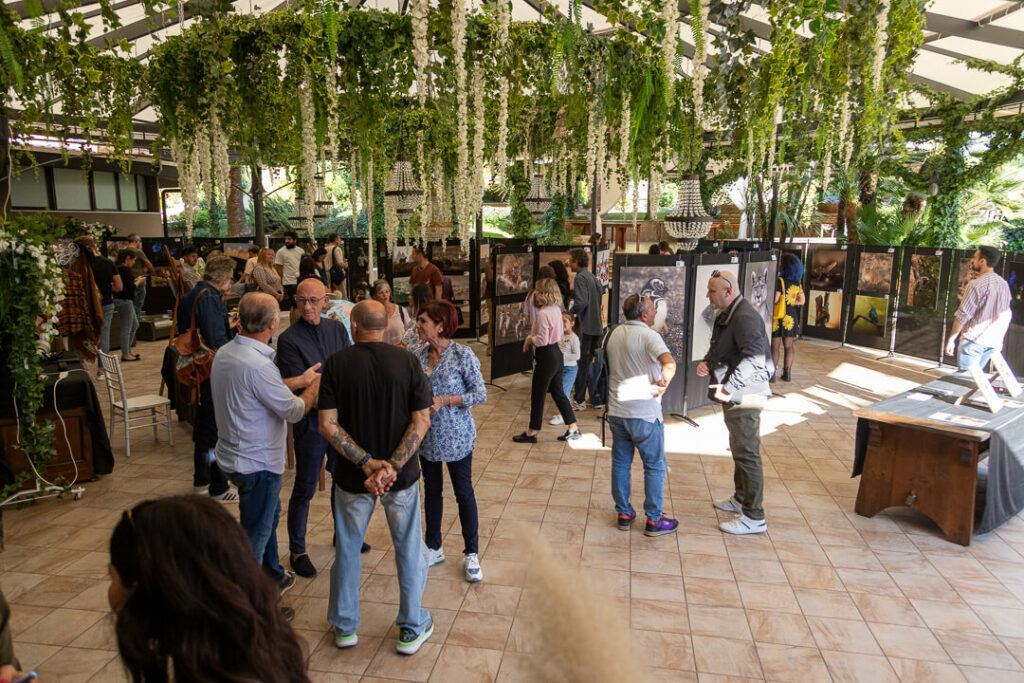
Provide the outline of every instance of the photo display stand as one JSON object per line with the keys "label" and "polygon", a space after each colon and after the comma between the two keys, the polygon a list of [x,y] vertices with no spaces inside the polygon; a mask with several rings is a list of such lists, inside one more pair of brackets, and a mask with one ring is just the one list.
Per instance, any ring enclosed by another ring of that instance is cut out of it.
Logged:
{"label": "photo display stand", "polygon": [[850,293],[848,320],[846,327],[845,343],[883,350],[891,353],[896,305],[899,268],[901,255],[899,247],[885,246],[861,246],[855,253],[854,263],[846,290]]}
{"label": "photo display stand", "polygon": [[442,241],[433,241],[427,244],[426,253],[431,262],[440,269],[442,275],[451,285],[451,301],[456,307],[459,313],[459,327],[455,336],[458,338],[477,337],[471,326],[471,314],[470,297],[472,252],[471,246],[463,252],[460,240],[455,238]]}
{"label": "photo display stand", "polygon": [[[147,238],[143,237],[141,248],[154,267],[156,272],[147,280],[147,290],[144,313],[149,314],[157,314],[173,311],[176,307],[176,299],[167,279],[171,276],[171,266],[168,256],[175,259],[180,258],[183,246],[180,238]],[[244,260],[241,268],[244,272]]]}
{"label": "photo display stand", "polygon": [[778,282],[778,264],[779,255],[777,251],[759,251],[742,254],[742,274],[740,282],[742,295],[757,310],[765,324],[766,333],[770,343],[774,321],[773,317],[775,293]]}
{"label": "photo display stand", "polygon": [[732,272],[742,284],[743,262],[741,254],[720,254],[716,255],[692,255],[691,274],[687,288],[689,303],[687,318],[687,328],[690,332],[685,363],[680,365],[686,380],[684,399],[684,413],[712,403],[707,394],[710,377],[699,377],[696,373],[697,367],[709,350],[713,325],[718,312],[707,299],[707,288],[712,272],[716,270]]}
{"label": "photo display stand", "polygon": [[741,240],[730,240],[724,241],[722,248],[722,253],[737,252],[743,253],[761,251],[766,250],[766,241],[759,239],[743,239]]}
{"label": "photo display stand", "polygon": [[342,240],[345,259],[349,266],[346,281],[348,296],[350,300],[354,300],[355,286],[360,282],[364,281],[370,284],[368,276],[368,246],[369,242],[367,238],[346,238]]}
{"label": "photo display stand", "polygon": [[852,267],[856,251],[848,245],[815,245],[809,249],[805,263],[804,290],[806,297],[803,313],[802,334],[807,337],[843,342],[845,315],[848,308],[847,292],[852,291],[849,284],[853,271]]}
{"label": "photo display stand", "polygon": [[537,266],[536,247],[532,240],[503,240],[492,245],[491,252],[491,266],[495,275],[495,295],[491,300],[490,316],[493,322],[490,380],[530,370],[532,365],[533,352],[523,350],[523,344],[530,331],[530,326],[523,314],[523,304],[535,281]]}
{"label": "photo display stand", "polygon": [[948,284],[948,292],[946,300],[946,313],[943,334],[942,362],[956,366],[956,349],[953,356],[946,356],[944,347],[952,328],[955,315],[967,285],[975,276],[970,265],[975,250],[956,249],[948,251],[950,258],[950,270]]}
{"label": "photo display stand", "polygon": [[1024,374],[1024,254],[1015,253],[1006,255],[1006,259],[1003,266],[1003,274],[1009,285],[1011,294],[1011,304],[1012,317],[1010,326],[1004,341],[1003,353],[1008,364],[1018,375]]}
{"label": "photo display stand", "polygon": [[695,254],[717,254],[721,252],[722,248],[722,242],[719,240],[699,239],[696,248],[690,253]]}
{"label": "photo display stand", "polygon": [[662,410],[686,421],[693,426],[698,426],[686,416],[686,396],[687,373],[682,371],[685,366],[689,324],[688,309],[690,266],[691,256],[632,254],[615,253],[614,257],[613,280],[610,292],[609,309],[609,325],[625,323],[621,305],[632,294],[650,297],[655,308],[655,319],[652,328],[662,336],[677,365],[677,371],[662,397]]}
{"label": "photo display stand", "polygon": [[917,247],[903,249],[896,319],[894,327],[893,351],[925,360],[941,362],[942,358],[946,325],[946,302],[949,290],[951,258],[949,250]]}
{"label": "photo display stand", "polygon": [[480,339],[487,334],[490,319],[490,300],[492,293],[488,291],[488,280],[487,273],[490,256],[491,238],[475,238],[471,240],[470,285],[470,327],[474,332],[475,343],[487,343]]}

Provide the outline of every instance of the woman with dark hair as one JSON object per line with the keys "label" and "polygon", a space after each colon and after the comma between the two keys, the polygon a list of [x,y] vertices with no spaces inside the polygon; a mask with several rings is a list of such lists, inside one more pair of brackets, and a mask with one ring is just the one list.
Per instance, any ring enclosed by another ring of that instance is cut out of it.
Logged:
{"label": "woman with dark hair", "polygon": [[406,324],[406,328],[401,343],[408,350],[413,353],[427,343],[420,340],[416,323],[416,319],[420,311],[433,300],[433,292],[429,284],[420,282],[413,287],[410,296],[410,306],[412,315]]}
{"label": "woman with dark hair", "polygon": [[320,280],[327,288],[328,285],[328,278],[326,261],[327,253],[326,249],[322,247],[318,247],[314,252],[312,256],[315,266],[313,276]]}
{"label": "woman with dark hair", "polygon": [[318,278],[317,269],[317,264],[313,256],[303,255],[300,260],[299,269],[299,273],[297,279],[297,283],[309,278]]}
{"label": "woman with dark hair", "polygon": [[534,301],[539,308],[533,320],[531,333],[524,342],[523,351],[528,351],[531,346],[535,348],[535,365],[532,379],[530,421],[526,431],[511,438],[518,443],[538,443],[537,435],[542,426],[545,397],[550,393],[567,427],[566,432],[557,439],[561,441],[574,440],[581,437],[573,409],[563,389],[563,358],[559,343],[563,336],[563,327],[561,306],[561,294],[554,279],[544,278],[535,282]]}
{"label": "woman with dark hair", "polygon": [[442,463],[446,464],[455,494],[464,543],[463,565],[466,581],[473,583],[483,580],[478,555],[478,512],[472,482],[472,457],[477,430],[469,407],[486,402],[486,390],[478,359],[469,347],[453,342],[452,337],[458,327],[457,311],[452,303],[441,300],[427,303],[417,310],[416,328],[424,345],[414,352],[430,382],[434,397],[431,412],[431,426],[422,441],[419,452],[424,485],[425,540],[428,550],[428,567],[444,561],[441,530],[443,509],[442,492],[443,484]]}
{"label": "woman with dark hair", "polygon": [[569,300],[571,293],[570,280],[568,270],[564,262],[556,260],[549,264],[554,274],[554,278],[562,294],[562,305],[564,310],[569,310]]}
{"label": "woman with dark hair", "polygon": [[138,328],[139,323],[134,306],[134,298],[135,288],[147,279],[145,275],[133,276],[131,271],[136,259],[134,251],[129,249],[123,249],[118,252],[116,259],[117,270],[122,283],[122,289],[113,293],[113,305],[119,316],[120,331],[121,361],[136,361],[141,360],[141,356],[131,353],[131,342]]}
{"label": "woman with dark hair", "polygon": [[298,639],[278,605],[279,590],[255,562],[246,533],[220,503],[205,496],[186,495],[143,502],[123,514],[110,539],[110,575],[109,604],[116,615],[115,632],[121,656],[134,683],[163,683],[167,681],[307,682],[306,657]]}
{"label": "woman with dark hair", "polygon": [[775,302],[785,301],[785,316],[773,320],[771,347],[773,361],[777,372],[779,365],[780,353],[784,347],[785,354],[781,380],[791,382],[791,369],[794,361],[795,347],[795,339],[800,333],[801,308],[805,302],[806,298],[801,286],[804,269],[800,260],[793,253],[783,253],[775,289]]}

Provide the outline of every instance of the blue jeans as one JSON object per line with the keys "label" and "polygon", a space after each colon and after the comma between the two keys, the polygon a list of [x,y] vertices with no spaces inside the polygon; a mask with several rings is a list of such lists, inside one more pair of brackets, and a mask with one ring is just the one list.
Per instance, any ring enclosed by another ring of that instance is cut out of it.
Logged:
{"label": "blue jeans", "polygon": [[578,371],[578,366],[574,365],[575,366],[563,366],[563,392],[566,396],[570,396]]}
{"label": "blue jeans", "polygon": [[105,353],[109,353],[110,349],[110,333],[112,320],[114,309],[114,302],[102,305],[103,323],[101,330],[100,348]]}
{"label": "blue jeans", "polygon": [[118,312],[120,325],[120,350],[122,357],[131,354],[131,345],[138,326],[138,322],[132,301],[128,299],[120,299],[114,298],[114,308]]}
{"label": "blue jeans", "polygon": [[[361,569],[360,550],[377,498],[369,493],[349,493],[335,486],[333,508],[337,538],[334,563],[331,570],[331,581],[328,611],[328,620],[341,635],[349,635],[357,631],[360,622],[359,605],[359,589]],[[421,534],[421,527],[418,482],[405,489],[386,493],[379,497],[387,518],[394,549],[400,593],[400,605],[396,622],[399,627],[409,628],[418,634],[430,625],[431,617],[428,611],[422,608],[421,602],[427,576],[425,547]]]}
{"label": "blue jeans", "polygon": [[229,473],[228,478],[238,488],[240,523],[249,538],[255,558],[265,572],[279,583],[284,576],[284,570],[279,561],[276,534],[281,508],[280,497],[283,476],[268,471],[262,471],[249,474]]}
{"label": "blue jeans", "polygon": [[136,324],[131,337],[131,342],[134,346],[135,340],[135,334],[137,331],[139,322],[144,312],[144,304],[147,292],[147,285],[145,281],[136,286],[133,295],[133,305],[136,316]]}
{"label": "blue jeans", "polygon": [[666,466],[664,450],[664,430],[662,421],[650,422],[637,418],[626,418],[610,416],[608,420],[612,436],[612,476],[611,487],[616,511],[620,514],[630,514],[633,510],[629,500],[631,488],[630,473],[635,450],[639,451],[643,464],[645,493],[644,512],[648,518],[657,521],[662,516],[663,494]]}
{"label": "blue jeans", "polygon": [[957,359],[959,370],[963,371],[974,365],[978,365],[984,371],[992,355],[996,352],[995,348],[985,346],[964,338],[960,339]]}

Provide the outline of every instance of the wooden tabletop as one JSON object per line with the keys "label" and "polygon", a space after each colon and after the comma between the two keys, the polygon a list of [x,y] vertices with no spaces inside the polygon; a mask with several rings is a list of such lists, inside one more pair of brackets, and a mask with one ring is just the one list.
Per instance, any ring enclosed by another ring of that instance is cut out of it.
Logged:
{"label": "wooden tabletop", "polygon": [[853,410],[853,415],[857,417],[898,426],[905,426],[954,436],[972,441],[983,442],[990,438],[990,432],[969,428],[954,424],[928,419],[909,417],[875,409],[868,407]]}

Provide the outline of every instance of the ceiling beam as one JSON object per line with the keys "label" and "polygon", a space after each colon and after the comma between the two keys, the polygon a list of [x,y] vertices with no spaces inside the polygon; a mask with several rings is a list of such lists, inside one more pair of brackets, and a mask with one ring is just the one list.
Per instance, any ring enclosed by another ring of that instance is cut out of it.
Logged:
{"label": "ceiling beam", "polygon": [[925,19],[926,23],[925,30],[938,34],[930,37],[928,43],[943,37],[954,36],[1019,49],[1024,45],[1024,31],[1000,26],[957,18],[931,12],[925,12]]}
{"label": "ceiling beam", "polygon": [[935,80],[912,72],[907,74],[908,81],[928,86],[934,90],[950,95],[962,101],[966,101],[977,96],[975,94]]}
{"label": "ceiling beam", "polygon": [[180,17],[176,9],[168,9],[143,18],[87,41],[88,45],[99,48],[105,48],[109,45],[115,44],[124,39],[131,42],[167,27],[179,21],[185,21],[198,13],[197,3],[188,3],[183,5],[183,10]]}
{"label": "ceiling beam", "polygon": [[[22,0],[4,5],[4,9],[11,10],[17,13],[23,19],[31,18],[28,8],[28,2]],[[57,6],[61,0],[39,0],[44,15],[56,12]],[[86,6],[95,4],[99,4],[98,0],[83,0],[79,5]]]}

